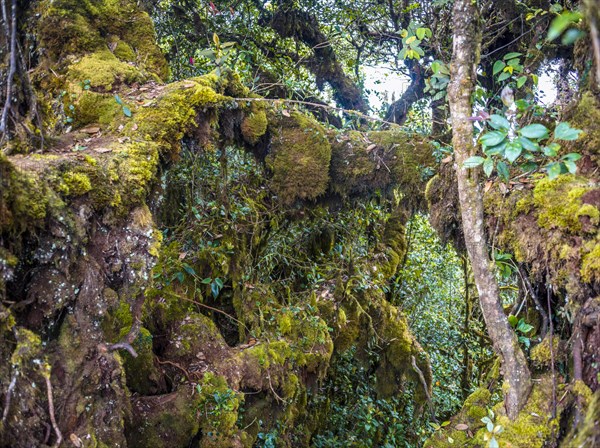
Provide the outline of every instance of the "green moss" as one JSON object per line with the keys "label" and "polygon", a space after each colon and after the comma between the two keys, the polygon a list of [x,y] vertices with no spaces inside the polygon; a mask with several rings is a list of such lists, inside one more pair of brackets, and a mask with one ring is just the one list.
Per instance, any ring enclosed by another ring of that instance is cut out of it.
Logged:
{"label": "green moss", "polygon": [[119,60],[114,54],[107,50],[101,50],[92,54],[85,56],[79,61],[73,64],[69,67],[68,76],[73,82],[80,83],[89,80],[92,89],[100,89],[104,91],[110,91],[116,86],[123,84],[129,84],[133,82],[143,82],[145,78],[139,70],[132,66]]}
{"label": "green moss", "polygon": [[91,182],[89,178],[86,174],[75,172],[68,171],[62,175],[62,181],[58,188],[62,193],[68,196],[79,196],[89,192],[92,188]]}
{"label": "green moss", "polygon": [[586,406],[582,409],[584,417],[582,422],[568,435],[561,446],[566,447],[579,447],[596,446],[600,438],[600,389],[593,394],[585,392],[587,402]]}
{"label": "green moss", "polygon": [[581,270],[580,271],[582,279],[587,282],[591,282],[600,278],[600,240],[593,240],[587,243],[584,248],[584,254],[582,258]]}
{"label": "green moss", "polygon": [[128,423],[125,431],[128,447],[147,447],[166,448],[176,446],[180,447],[189,446],[190,442],[197,433],[200,427],[201,397],[195,392],[191,386],[180,385],[176,392],[166,395],[158,396],[155,401],[154,397],[141,397],[133,401],[132,421]]}
{"label": "green moss", "polygon": [[115,55],[122,60],[135,63],[141,68],[151,72],[161,79],[167,79],[169,73],[167,63],[156,42],[156,37],[152,21],[148,14],[142,11],[135,0],[80,0],[44,0],[40,2],[38,10],[41,17],[38,37],[50,59],[59,60],[68,55],[81,55],[98,51],[107,52],[107,44],[116,42]]}
{"label": "green moss", "polygon": [[552,180],[546,178],[540,179],[535,186],[533,196],[533,203],[537,210],[538,224],[540,227],[548,229],[559,228],[575,233],[581,230],[581,224],[578,218],[583,215],[589,216],[590,211],[588,206],[581,203],[581,198],[586,192],[590,190],[585,179],[579,178],[569,175],[564,175]]}
{"label": "green moss", "polygon": [[[134,358],[129,352],[125,352],[123,355],[127,386],[132,392],[136,392],[142,395],[150,395],[155,394],[158,390],[157,385],[161,376],[154,364],[154,355],[152,349],[152,343],[153,339],[152,335],[147,329],[142,327],[132,345],[138,356]],[[119,340],[121,340],[130,332],[130,327],[124,327],[120,333]]]}
{"label": "green moss", "polygon": [[[543,368],[551,366],[550,339],[549,335],[544,338],[544,340],[532,348],[530,355],[531,360],[537,368]],[[554,336],[552,345],[554,358],[555,362],[559,362],[564,359],[564,350],[561,350],[561,344],[559,336]]]}
{"label": "green moss", "polygon": [[297,112],[293,112],[289,117],[281,116],[271,124],[273,135],[271,151],[266,160],[268,166],[273,173],[270,184],[272,189],[284,204],[291,204],[297,200],[312,200],[325,193],[329,179],[329,166],[331,158],[331,147],[324,128],[315,120]]}
{"label": "green moss", "polygon": [[126,62],[132,62],[136,60],[136,55],[132,48],[125,42],[118,40],[112,53],[120,60]]}
{"label": "green moss", "polygon": [[194,125],[202,125],[198,133],[205,132],[197,137],[201,143],[209,140],[211,136],[210,125],[208,121],[209,117],[204,117],[205,121],[196,123],[196,118],[200,109],[214,108],[225,101],[225,97],[217,93],[206,84],[212,84],[208,77],[203,77],[172,84],[167,87],[164,95],[159,99],[154,107],[147,107],[138,112],[134,118],[139,128],[139,134],[148,140],[160,143],[162,148],[168,148],[175,153],[178,149],[180,141],[188,130]]}
{"label": "green moss", "polygon": [[244,118],[241,125],[241,129],[243,137],[248,143],[253,145],[267,132],[268,122],[266,114],[264,110],[256,110]]}
{"label": "green moss", "polygon": [[114,96],[110,94],[104,94],[87,91],[77,97],[74,103],[75,109],[72,117],[74,126],[81,127],[90,124],[99,124],[111,128],[117,128],[118,119],[124,117],[121,106],[116,101]]}
{"label": "green moss", "polygon": [[513,422],[504,414],[503,403],[499,403],[494,409],[497,416],[495,423],[503,427],[504,431],[496,436],[500,446],[515,447],[542,448],[553,442],[559,436],[559,417],[552,419],[551,414],[552,401],[551,397],[552,389],[552,380],[551,376],[545,376],[539,382],[535,384],[525,406]]}

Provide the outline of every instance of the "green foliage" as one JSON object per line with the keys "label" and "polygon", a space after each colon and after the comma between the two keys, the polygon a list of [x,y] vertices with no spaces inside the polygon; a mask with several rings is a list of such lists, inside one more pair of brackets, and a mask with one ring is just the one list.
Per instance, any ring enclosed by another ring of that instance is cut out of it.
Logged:
{"label": "green foliage", "polygon": [[[482,147],[483,156],[472,156],[464,162],[464,167],[471,168],[481,166],[487,177],[491,176],[494,169],[503,181],[508,182],[510,177],[510,167],[515,165],[528,174],[543,169],[551,180],[564,173],[574,174],[577,169],[575,162],[582,157],[577,153],[560,154],[561,146],[560,141],[566,142],[576,140],[582,131],[571,127],[566,121],[556,124],[553,134],[543,123],[532,123],[519,127],[519,119],[526,116],[525,112],[535,106],[528,99],[520,99],[515,104],[513,88],[507,84],[502,91],[501,98],[507,109],[504,115],[498,113],[490,114],[484,113],[482,117],[491,130],[481,130],[478,140]],[[519,75],[524,71],[520,61],[521,53],[510,53],[494,63],[493,74],[498,76],[498,82],[505,81],[514,75],[512,85],[519,89],[523,88],[527,78]],[[537,76],[533,75],[533,83],[537,85]]]}
{"label": "green foliage", "polygon": [[495,436],[502,432],[504,428],[500,425],[494,423],[494,419],[495,415],[491,409],[488,409],[488,416],[482,418],[481,421],[485,424],[486,434],[484,435],[484,439],[487,443],[487,448],[499,448],[499,443]]}
{"label": "green foliage", "polygon": [[513,315],[510,315],[508,318],[509,323],[514,330],[517,334],[519,342],[524,344],[526,348],[529,348],[531,344],[531,331],[535,328],[531,325],[526,323],[525,319],[523,318],[520,319]]}

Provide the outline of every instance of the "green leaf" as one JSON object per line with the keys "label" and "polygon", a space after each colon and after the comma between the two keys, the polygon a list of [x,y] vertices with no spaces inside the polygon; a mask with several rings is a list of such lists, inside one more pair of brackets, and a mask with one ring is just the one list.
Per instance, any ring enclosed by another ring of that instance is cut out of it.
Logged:
{"label": "green leaf", "polygon": [[526,82],[527,80],[527,76],[522,76],[517,79],[517,88],[521,88]]}
{"label": "green leaf", "polygon": [[508,182],[510,175],[510,173],[508,167],[506,163],[502,161],[499,161],[497,165],[497,169],[498,173],[503,180],[507,182]]}
{"label": "green leaf", "polygon": [[514,140],[514,141],[508,143],[505,150],[505,158],[512,164],[521,154],[522,150],[522,146],[518,140]]}
{"label": "green leaf", "polygon": [[492,438],[489,443],[489,448],[499,448],[499,446],[498,441],[494,438]]}
{"label": "green leaf", "polygon": [[130,117],[132,116],[132,113],[128,106],[123,106],[123,112],[125,116]]}
{"label": "green leaf", "polygon": [[585,35],[585,33],[575,28],[571,28],[566,31],[562,38],[561,43],[566,46],[567,46],[572,44]]}
{"label": "green leaf", "polygon": [[550,180],[552,180],[559,176],[561,174],[562,170],[561,166],[559,162],[554,162],[547,165],[546,168],[547,173]]}
{"label": "green leaf", "polygon": [[213,282],[212,284],[211,282],[211,292],[214,298],[217,298],[219,294],[220,289],[216,283],[217,282]]}
{"label": "green leaf", "polygon": [[569,124],[565,122],[560,122],[556,127],[554,131],[555,138],[561,140],[570,141],[577,140],[579,136],[583,131],[578,129],[571,128]]}
{"label": "green leaf", "polygon": [[480,141],[484,146],[491,147],[495,146],[499,144],[506,138],[507,134],[499,131],[491,131],[487,132],[480,137]]}
{"label": "green leaf", "polygon": [[582,158],[581,154],[577,153],[569,153],[560,158],[562,159],[561,160],[574,162]]}
{"label": "green leaf", "polygon": [[517,317],[513,315],[509,315],[508,318],[509,324],[514,328],[516,327],[518,323],[518,319]]}
{"label": "green leaf", "polygon": [[523,136],[527,138],[534,139],[542,139],[548,137],[549,133],[548,129],[544,125],[540,124],[531,124],[520,129],[519,133]]}
{"label": "green leaf", "polygon": [[424,28],[418,28],[416,31],[416,35],[419,40],[423,40],[426,34],[426,29]]}
{"label": "green leaf", "polygon": [[492,422],[488,416],[484,416],[486,417],[481,418],[481,422],[482,422],[487,425],[487,424],[492,423]]}
{"label": "green leaf", "polygon": [[528,324],[523,321],[521,321],[517,327],[517,330],[521,331],[523,333],[527,333],[533,329],[534,328],[532,325]]}
{"label": "green leaf", "polygon": [[220,288],[222,288],[224,284],[222,280],[219,278],[215,278],[214,281],[219,287]]}
{"label": "green leaf", "polygon": [[188,264],[187,263],[183,263],[182,265],[185,271],[189,274],[193,276],[197,275],[196,274],[195,270]]}
{"label": "green leaf", "polygon": [[502,71],[506,65],[505,62],[501,61],[502,60],[498,60],[494,63],[493,68],[493,74],[494,76],[498,73]]}
{"label": "green leaf", "polygon": [[200,282],[203,284],[210,284],[212,282],[212,278],[205,278]]}
{"label": "green leaf", "polygon": [[501,82],[509,78],[512,75],[508,72],[502,72],[498,78],[498,82]]}
{"label": "green leaf", "polygon": [[538,149],[540,149],[538,144],[533,142],[527,138],[522,136],[521,136],[517,138],[521,144],[526,151],[535,152],[540,150]]}
{"label": "green leaf", "polygon": [[516,58],[523,55],[521,54],[523,53],[514,52],[513,52],[506,54],[503,58],[503,60],[508,60]]}
{"label": "green leaf", "polygon": [[564,160],[563,163],[569,173],[574,174],[577,172],[577,167],[575,163],[575,162],[568,160]]}
{"label": "green leaf", "polygon": [[478,166],[484,163],[485,158],[478,156],[473,156],[465,160],[464,165],[465,168],[473,168]]}
{"label": "green leaf", "polygon": [[508,141],[507,139],[504,139],[500,144],[492,147],[484,147],[484,153],[489,156],[497,155],[504,156],[504,152],[507,145]]}
{"label": "green leaf", "polygon": [[123,105],[123,103],[119,95],[115,94],[115,101],[116,101],[118,105]]}
{"label": "green leaf", "polygon": [[542,150],[544,154],[545,155],[549,157],[556,157],[560,148],[560,145],[555,142],[554,142],[544,147],[543,146]]}
{"label": "green leaf", "polygon": [[488,121],[491,127],[495,129],[502,129],[508,131],[510,128],[510,124],[509,122],[504,116],[496,114],[492,114],[488,120]]}
{"label": "green leaf", "polygon": [[547,37],[547,41],[553,41],[563,33],[572,23],[577,22],[581,18],[581,14],[577,12],[564,12],[553,19],[550,25]]}
{"label": "green leaf", "polygon": [[494,425],[491,421],[486,424],[486,428],[488,432],[492,432],[494,427]]}
{"label": "green leaf", "polygon": [[483,165],[483,170],[487,177],[490,177],[494,167],[494,162],[492,158],[491,157],[487,157],[484,162]]}

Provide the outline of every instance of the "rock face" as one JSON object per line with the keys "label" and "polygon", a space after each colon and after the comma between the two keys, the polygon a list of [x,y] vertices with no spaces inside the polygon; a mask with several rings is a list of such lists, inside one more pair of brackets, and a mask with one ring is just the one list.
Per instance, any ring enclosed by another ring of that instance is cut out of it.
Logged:
{"label": "rock face", "polygon": [[[297,112],[273,111],[267,103],[238,103],[235,98],[250,96],[232,74],[202,77],[166,85],[167,65],[156,45],[151,20],[133,1],[33,1],[27,27],[38,43],[42,57],[31,76],[46,126],[59,132],[47,136],[45,151],[34,155],[29,140],[16,138],[0,157],[0,384],[3,399],[0,446],[22,447],[50,445],[62,440],[77,446],[240,446],[252,446],[259,432],[278,426],[283,444],[308,439],[321,422],[307,408],[308,394],[325,378],[334,351],[353,345],[365,348],[375,333],[382,339],[384,360],[377,373],[397,389],[407,380],[429,389],[431,378],[427,357],[409,332],[405,317],[386,301],[384,290],[406,248],[403,229],[407,209],[423,203],[423,182],[412,174],[429,161],[427,144],[415,149],[415,138],[399,133],[365,134],[347,146],[362,166],[353,167],[354,160],[330,165],[332,150],[345,137],[332,134],[311,118]],[[351,197],[397,185],[404,187],[411,200],[395,205],[394,218],[372,235],[374,240],[350,266],[341,266],[333,242],[352,237],[335,228],[331,219],[348,219]],[[328,279],[324,284],[305,269],[309,262]],[[356,183],[377,178],[371,189]],[[369,289],[356,283],[359,274]]]}

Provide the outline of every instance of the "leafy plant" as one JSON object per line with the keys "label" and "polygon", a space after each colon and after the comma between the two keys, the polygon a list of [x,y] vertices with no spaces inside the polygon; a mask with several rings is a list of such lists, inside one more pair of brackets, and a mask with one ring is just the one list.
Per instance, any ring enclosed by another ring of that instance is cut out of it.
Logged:
{"label": "leafy plant", "polygon": [[488,409],[488,416],[482,418],[481,420],[486,426],[486,433],[484,436],[484,440],[488,442],[488,448],[499,448],[499,445],[496,436],[502,432],[504,428],[500,425],[495,425],[494,420],[495,416],[493,411],[490,409]]}
{"label": "leafy plant", "polygon": [[524,344],[528,349],[531,344],[530,338],[528,335],[533,329],[535,327],[525,322],[524,318],[518,319],[515,315],[511,315],[507,318],[509,322],[517,334],[519,342]]}
{"label": "leafy plant", "polygon": [[124,104],[122,100],[118,94],[115,94],[115,101],[116,101],[118,105],[122,107],[122,111],[125,116],[129,118],[132,116],[132,112],[130,108],[126,105]]}
{"label": "leafy plant", "polygon": [[551,160],[557,157],[561,146],[557,141],[569,141],[576,140],[582,131],[571,127],[567,122],[561,122],[555,128],[552,135],[544,124],[534,123],[518,128],[505,117],[498,114],[492,114],[486,121],[493,130],[484,131],[479,138],[485,157],[473,156],[465,161],[464,166],[470,168],[482,165],[486,176],[490,177],[494,169],[504,181],[508,181],[510,176],[509,166],[519,161],[518,165],[522,171],[532,171],[538,169],[539,163],[543,160],[549,161],[543,167],[550,179],[554,179],[559,175],[565,173],[575,173],[577,169],[575,162],[582,157],[577,153],[570,153],[562,156],[557,160]]}
{"label": "leafy plant", "polygon": [[235,45],[235,42],[229,42],[221,43],[219,36],[215,33],[213,33],[213,39],[214,47],[200,51],[199,56],[205,57],[214,62],[216,67],[215,71],[218,77],[222,76],[224,65],[225,67],[226,58]]}
{"label": "leafy plant", "polygon": [[430,28],[422,27],[418,27],[415,23],[411,22],[407,28],[402,30],[400,34],[402,38],[402,43],[403,47],[399,54],[399,59],[413,59],[417,60],[426,55],[421,46],[422,42],[426,39],[432,37],[432,32]]}

